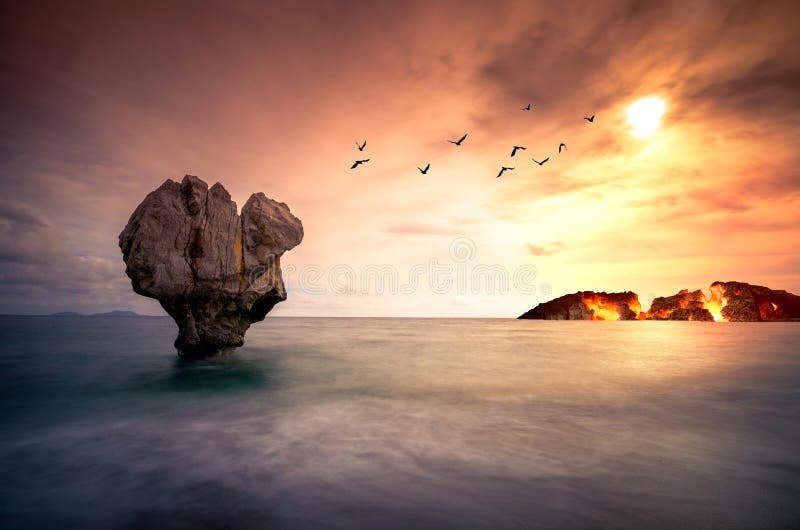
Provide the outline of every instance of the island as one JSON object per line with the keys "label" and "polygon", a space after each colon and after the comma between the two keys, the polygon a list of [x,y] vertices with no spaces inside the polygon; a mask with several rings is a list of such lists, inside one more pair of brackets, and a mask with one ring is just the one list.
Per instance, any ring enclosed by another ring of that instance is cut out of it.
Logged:
{"label": "island", "polygon": [[637,293],[629,291],[616,293],[581,291],[541,303],[517,318],[522,319],[565,320],[671,320],[748,322],[793,320],[800,319],[800,296],[781,290],[775,290],[762,286],[736,281],[723,282],[715,281],[710,286],[710,296],[706,297],[701,290],[682,290],[674,295],[655,298],[647,312],[642,311]]}

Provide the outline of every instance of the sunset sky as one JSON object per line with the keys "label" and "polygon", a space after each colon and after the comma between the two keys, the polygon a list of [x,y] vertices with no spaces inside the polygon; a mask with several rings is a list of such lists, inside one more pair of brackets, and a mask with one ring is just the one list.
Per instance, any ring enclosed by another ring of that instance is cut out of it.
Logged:
{"label": "sunset sky", "polygon": [[[797,2],[252,2],[65,2],[3,3],[0,21],[0,313],[91,312],[125,308],[146,314],[164,314],[156,302],[132,293],[116,238],[142,198],[166,179],[190,174],[224,185],[240,207],[254,191],[287,203],[306,228],[303,243],[282,258],[290,298],[271,313],[284,316],[461,316],[514,317],[542,301],[577,290],[636,291],[646,308],[652,298],[732,279],[800,293],[800,9]],[[369,266],[392,266],[403,284],[415,265],[454,264],[452,241],[472,247],[460,266],[500,265],[510,273],[534,265],[533,292],[458,289],[434,292],[423,275],[417,288],[379,294],[374,289],[334,292],[330,270],[360,272]],[[633,135],[625,113],[634,102],[649,96],[665,104],[661,126],[647,139]],[[469,134],[460,148],[445,142]],[[501,164],[516,168],[496,179]],[[367,139],[367,148],[359,154],[354,142]],[[514,144],[528,147],[509,159]],[[351,171],[355,158],[371,161]],[[431,162],[427,176],[415,169]],[[551,157],[542,167],[530,161]]]}

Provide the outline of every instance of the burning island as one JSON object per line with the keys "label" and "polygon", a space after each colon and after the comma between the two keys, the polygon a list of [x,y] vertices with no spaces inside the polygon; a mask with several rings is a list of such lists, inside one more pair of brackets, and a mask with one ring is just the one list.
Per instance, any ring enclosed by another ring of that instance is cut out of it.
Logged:
{"label": "burning island", "polygon": [[630,291],[614,293],[587,291],[581,291],[563,296],[540,304],[517,318],[522,319],[565,320],[669,320],[747,322],[800,320],[800,296],[781,290],[775,290],[765,287],[736,281],[724,282],[717,281],[711,284],[709,297],[699,290],[690,291],[685,289],[671,296],[655,298],[647,311],[643,311],[637,294]]}

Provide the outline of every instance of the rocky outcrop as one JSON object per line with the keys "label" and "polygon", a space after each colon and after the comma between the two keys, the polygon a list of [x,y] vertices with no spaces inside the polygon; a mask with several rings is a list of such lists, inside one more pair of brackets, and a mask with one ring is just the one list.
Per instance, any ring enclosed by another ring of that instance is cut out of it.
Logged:
{"label": "rocky outcrop", "polygon": [[540,304],[518,317],[520,319],[566,320],[591,320],[591,316],[586,307],[582,302],[581,292],[562,296],[558,298]]}
{"label": "rocky outcrop", "polygon": [[136,209],[119,237],[119,243],[134,292],[157,299],[178,325],[179,333],[174,345],[184,356],[203,356],[243,344],[245,333],[251,324],[262,320],[275,304],[287,298],[281,272],[279,256],[300,243],[303,237],[301,220],[292,215],[287,205],[268,198],[262,193],[252,194],[238,216],[237,207],[223,186],[218,183],[210,187],[198,177],[188,175],[179,183],[169,180],[148,195]]}
{"label": "rocky outcrop", "polygon": [[780,290],[739,282],[713,282],[710,287],[710,295],[707,299],[701,290],[690,291],[685,289],[672,296],[655,298],[646,314],[642,313],[637,295],[633,292],[613,293],[586,291],[566,295],[538,305],[517,318],[524,319],[568,320],[631,320],[635,319],[701,321],[755,321],[800,320],[800,296]]}
{"label": "rocky outcrop", "polygon": [[517,318],[522,319],[571,320],[636,320],[639,316],[641,309],[636,293],[630,292],[612,293],[588,291],[575,292],[538,305]]}
{"label": "rocky outcrop", "polygon": [[701,290],[691,291],[684,289],[675,295],[667,297],[659,297],[654,299],[647,313],[647,318],[654,320],[689,320],[712,321],[714,320],[713,316],[706,307],[706,299]]}
{"label": "rocky outcrop", "polygon": [[800,318],[800,297],[783,290],[774,290],[767,287],[732,281],[733,282],[714,282],[711,286],[712,290],[716,288],[721,290],[726,302],[721,311],[724,318],[729,321],[766,321],[792,319]]}

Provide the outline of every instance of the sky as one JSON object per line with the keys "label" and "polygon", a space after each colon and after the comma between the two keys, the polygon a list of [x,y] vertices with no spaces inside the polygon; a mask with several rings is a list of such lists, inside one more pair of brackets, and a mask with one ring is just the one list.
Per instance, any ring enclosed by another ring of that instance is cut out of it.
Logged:
{"label": "sky", "polygon": [[[254,191],[287,203],[304,224],[305,240],[281,259],[289,295],[271,314],[285,316],[514,317],[543,301],[578,290],[636,291],[645,309],[652,298],[732,279],[800,293],[800,6],[795,2],[659,2],[653,1],[521,2],[75,2],[4,2],[0,16],[0,313],[98,312],[118,309],[164,315],[156,301],[133,294],[118,247],[118,235],[141,199],[167,179],[192,174],[224,185],[240,208]],[[666,106],[658,130],[646,139],[633,135],[625,112],[635,101],[655,97]],[[461,147],[446,142],[469,134]],[[350,170],[357,157],[371,162]],[[527,147],[509,158],[512,145]],[[515,167],[496,179],[500,166]],[[363,154],[354,144],[367,139]],[[426,176],[416,169],[432,164]]]}

